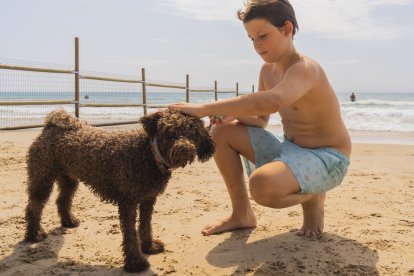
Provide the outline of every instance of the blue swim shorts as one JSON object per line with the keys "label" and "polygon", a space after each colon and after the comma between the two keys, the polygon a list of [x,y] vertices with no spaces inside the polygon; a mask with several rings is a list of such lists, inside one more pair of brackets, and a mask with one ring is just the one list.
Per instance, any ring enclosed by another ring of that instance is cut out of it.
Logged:
{"label": "blue swim shorts", "polygon": [[316,148],[314,149],[303,148],[287,140],[284,136],[274,135],[268,131],[262,128],[247,126],[251,144],[255,155],[255,165],[244,158],[245,167],[249,177],[253,170],[273,161],[281,161],[288,165],[297,179],[301,189],[301,193],[305,193],[316,194],[330,190],[339,185],[345,176],[350,163],[349,158],[339,151],[335,149],[327,147]]}

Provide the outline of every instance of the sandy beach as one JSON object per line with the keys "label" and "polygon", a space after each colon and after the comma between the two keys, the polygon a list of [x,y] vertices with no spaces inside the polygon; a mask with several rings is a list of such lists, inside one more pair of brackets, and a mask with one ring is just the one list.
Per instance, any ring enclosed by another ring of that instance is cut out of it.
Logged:
{"label": "sandy beach", "polygon": [[[151,267],[148,271],[139,275],[414,275],[414,138],[413,134],[379,137],[374,133],[356,134],[349,171],[342,184],[327,194],[325,213],[325,233],[321,239],[313,239],[297,236],[294,231],[301,226],[302,220],[301,206],[297,206],[281,210],[271,209],[252,203],[258,219],[258,228],[250,230],[243,230],[205,237],[199,232],[203,226],[227,215],[230,211],[230,202],[224,185],[213,160],[203,163],[196,163],[175,171],[167,189],[159,198],[155,208],[153,223],[153,235],[166,243],[166,252],[148,257]],[[0,275],[131,275],[122,271],[121,236],[116,206],[100,202],[84,185],[80,185],[74,201],[74,212],[81,221],[81,225],[74,229],[61,228],[55,204],[56,196],[56,187],[43,213],[42,225],[48,234],[47,239],[37,244],[22,243],[25,228],[24,213],[27,197],[25,192],[26,173],[25,154],[33,138],[40,132],[36,130],[0,131]],[[406,142],[392,144],[395,139]]]}

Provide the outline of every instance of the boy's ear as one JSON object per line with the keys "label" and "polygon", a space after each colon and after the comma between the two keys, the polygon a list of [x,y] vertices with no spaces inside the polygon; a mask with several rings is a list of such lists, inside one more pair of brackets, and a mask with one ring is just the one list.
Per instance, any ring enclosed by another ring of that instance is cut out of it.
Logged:
{"label": "boy's ear", "polygon": [[289,34],[289,33],[293,35],[293,27],[294,29],[292,22],[288,20],[287,19],[284,23],[283,29],[285,33],[285,34]]}
{"label": "boy's ear", "polygon": [[161,118],[161,112],[157,112],[155,113],[143,116],[139,121],[143,126],[144,129],[150,137],[154,137],[157,131],[158,120]]}

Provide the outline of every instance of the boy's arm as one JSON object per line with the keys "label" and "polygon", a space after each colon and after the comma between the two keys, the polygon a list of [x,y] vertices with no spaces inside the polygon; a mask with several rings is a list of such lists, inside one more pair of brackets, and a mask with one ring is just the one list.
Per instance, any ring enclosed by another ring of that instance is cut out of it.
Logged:
{"label": "boy's arm", "polygon": [[271,89],[258,93],[251,94],[205,104],[175,104],[170,106],[171,109],[176,109],[181,110],[186,113],[201,117],[218,114],[224,116],[252,116],[269,115],[289,106],[301,98],[314,87],[315,80],[319,78],[316,74],[319,72],[313,66],[309,65],[302,61],[295,64],[287,71],[283,80],[277,85]]}
{"label": "boy's arm", "polygon": [[235,98],[228,99],[211,103],[204,104],[201,111],[206,115],[211,114],[242,116],[267,115],[272,114],[280,110],[280,108],[284,108],[288,107],[301,98],[314,87],[315,80],[319,79],[318,72],[314,66],[306,64],[304,60],[293,65],[286,73],[282,81],[274,87],[268,90],[253,94],[245,95]]}
{"label": "boy's arm", "polygon": [[267,127],[269,120],[270,116],[269,115],[266,115],[262,116],[238,116],[236,117],[237,121],[238,121],[243,124],[246,125],[264,128]]}
{"label": "boy's arm", "polygon": [[[236,119],[241,123],[247,125],[259,127],[263,128],[267,127],[270,117],[270,115],[264,115],[260,116],[238,116]],[[263,79],[263,72],[265,69],[266,64],[264,64],[261,69],[259,75],[259,79],[258,92],[256,93],[260,93],[265,91],[265,87]]]}

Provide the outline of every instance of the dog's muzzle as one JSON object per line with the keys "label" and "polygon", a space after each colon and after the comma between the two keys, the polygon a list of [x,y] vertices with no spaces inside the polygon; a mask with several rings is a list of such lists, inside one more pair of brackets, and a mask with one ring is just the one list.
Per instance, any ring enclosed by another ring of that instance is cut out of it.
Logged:
{"label": "dog's muzzle", "polygon": [[184,139],[184,138],[177,140],[168,152],[168,158],[164,158],[161,154],[159,150],[156,136],[151,141],[151,148],[155,158],[157,162],[167,170],[180,167],[184,167],[188,164],[192,163],[195,159],[196,155],[196,149],[195,145],[191,143],[188,139]]}
{"label": "dog's muzzle", "polygon": [[195,160],[196,154],[196,146],[187,139],[183,138],[178,140],[177,140],[169,151],[168,158],[170,162],[172,168],[184,167],[188,164],[190,164]]}

